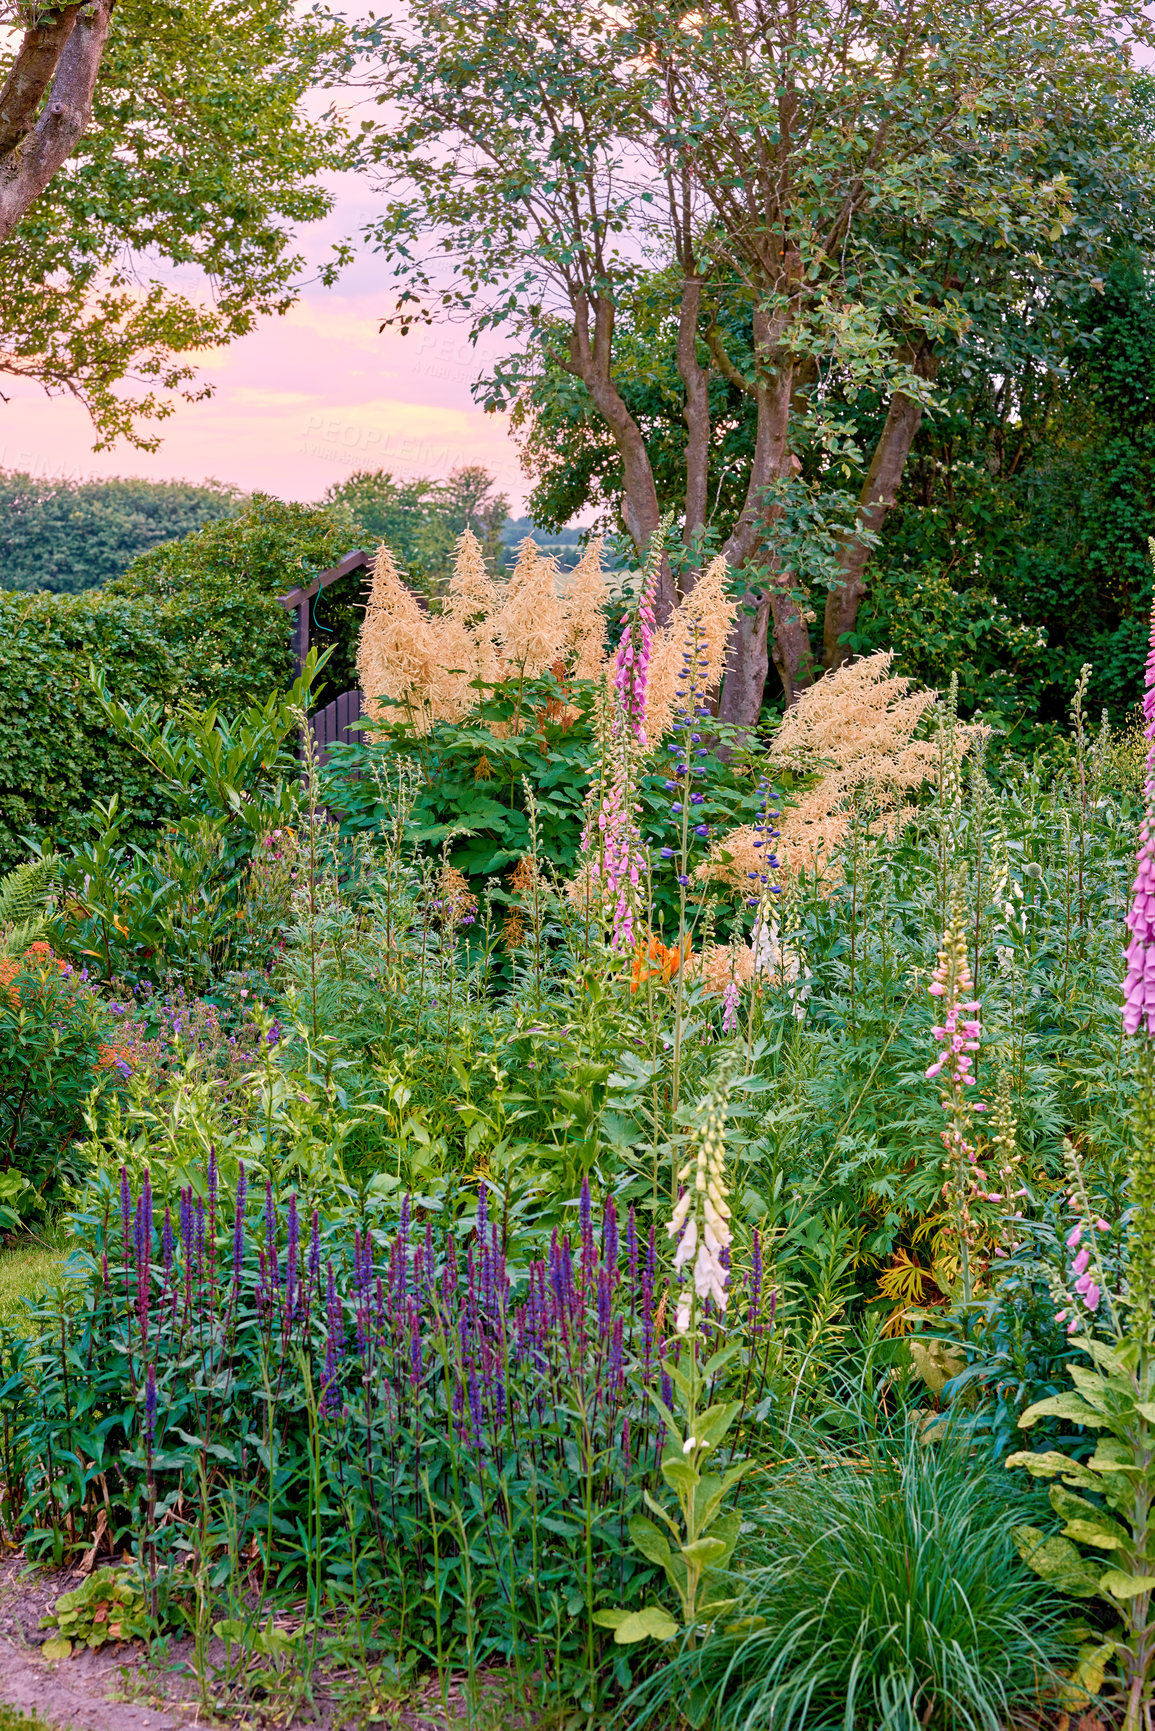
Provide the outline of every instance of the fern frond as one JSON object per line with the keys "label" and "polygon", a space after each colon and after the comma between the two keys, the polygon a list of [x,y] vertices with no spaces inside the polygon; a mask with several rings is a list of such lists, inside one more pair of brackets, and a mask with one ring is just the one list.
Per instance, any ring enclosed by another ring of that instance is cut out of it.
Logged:
{"label": "fern frond", "polygon": [[50,904],[58,866],[58,856],[50,855],[43,858],[21,864],[0,879],[0,928],[35,918]]}

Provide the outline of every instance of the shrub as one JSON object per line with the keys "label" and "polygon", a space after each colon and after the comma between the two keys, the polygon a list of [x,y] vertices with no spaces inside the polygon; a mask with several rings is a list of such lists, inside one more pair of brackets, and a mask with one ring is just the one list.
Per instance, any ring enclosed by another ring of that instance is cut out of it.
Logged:
{"label": "shrub", "polygon": [[0,1147],[4,1149],[5,1171],[0,1181],[0,1225],[12,1226],[18,1218],[59,1201],[87,1164],[73,1147],[84,1126],[86,1109],[95,1090],[117,1085],[129,1068],[115,1039],[106,1009],[82,977],[53,953],[49,945],[38,941],[20,958],[0,959]]}
{"label": "shrub", "polygon": [[70,597],[0,594],[0,872],[25,859],[27,837],[69,846],[83,834],[90,805],[117,792],[131,815],[133,833],[141,838],[160,822],[170,808],[155,779],[126,745],[110,737],[95,707],[88,678],[90,661],[105,667],[112,692],[131,705],[151,695],[171,705],[182,686],[183,674],[156,617],[145,610],[102,593]]}
{"label": "shrub", "polygon": [[[292,619],[276,598],[339,562],[357,543],[356,524],[340,507],[319,508],[256,494],[237,515],[214,522],[186,537],[147,550],[108,589],[109,594],[158,610],[164,635],[184,673],[186,691],[193,700],[232,709],[258,701],[292,683]],[[355,573],[318,595],[312,608],[313,642],[333,648],[325,685],[318,690],[318,703],[356,685],[355,644],[363,610],[358,603],[360,573]]]}

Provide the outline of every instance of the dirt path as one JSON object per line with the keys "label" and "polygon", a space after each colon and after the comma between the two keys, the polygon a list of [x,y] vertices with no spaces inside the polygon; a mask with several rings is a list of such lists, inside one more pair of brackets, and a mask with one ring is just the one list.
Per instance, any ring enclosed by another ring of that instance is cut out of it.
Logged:
{"label": "dirt path", "polygon": [[196,1722],[179,1711],[159,1711],[129,1702],[108,1700],[107,1685],[119,1680],[105,1667],[85,1662],[93,1657],[87,1654],[55,1665],[40,1659],[35,1649],[26,1649],[0,1636],[0,1701],[29,1713],[34,1711],[59,1731],[180,1731]]}

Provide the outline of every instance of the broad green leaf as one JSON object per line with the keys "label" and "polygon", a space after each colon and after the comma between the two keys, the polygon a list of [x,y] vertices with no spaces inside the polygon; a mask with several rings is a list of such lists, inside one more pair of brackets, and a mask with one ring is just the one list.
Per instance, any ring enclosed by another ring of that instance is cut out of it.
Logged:
{"label": "broad green leaf", "polygon": [[1017,1549],[1024,1562],[1059,1591],[1078,1597],[1091,1597],[1099,1591],[1099,1569],[1086,1562],[1073,1544],[1064,1538],[1046,1535],[1039,1528],[1023,1525],[1012,1528],[1012,1535]]}
{"label": "broad green leaf", "polygon": [[1061,1486],[1051,1486],[1049,1497],[1052,1506],[1065,1522],[1064,1535],[1081,1543],[1091,1544],[1110,1549],[1129,1546],[1132,1534],[1103,1510]]}
{"label": "broad green leaf", "polygon": [[1092,1694],[1098,1694],[1102,1689],[1107,1666],[1118,1650],[1118,1642],[1109,1638],[1096,1645],[1080,1647],[1079,1663],[1072,1679]]}
{"label": "broad green leaf", "polygon": [[687,1460],[671,1455],[663,1458],[661,1462],[661,1472],[666,1480],[673,1488],[691,1491],[698,1485],[699,1473]]}
{"label": "broad green leaf", "polygon": [[1056,1416],[1088,1427],[1102,1427],[1108,1422],[1104,1415],[1075,1392],[1065,1392],[1034,1404],[1027,1408],[1018,1420],[1019,1428],[1029,1428],[1042,1416]]}
{"label": "broad green leaf", "polygon": [[665,1609],[655,1606],[648,1606],[642,1610],[627,1614],[616,1627],[614,1636],[615,1644],[624,1645],[647,1639],[655,1639],[662,1642],[672,1640],[679,1632],[679,1625]]}
{"label": "broad green leaf", "polygon": [[1061,1475],[1067,1483],[1076,1484],[1088,1489],[1103,1490],[1102,1482],[1090,1468],[1055,1450],[1042,1452],[1020,1451],[1009,1456],[1004,1464],[1007,1468],[1023,1467],[1034,1477],[1052,1477]]}
{"label": "broad green leaf", "polygon": [[42,1657],[53,1662],[69,1658],[72,1652],[72,1643],[70,1639],[63,1637],[54,1637],[44,1642],[40,1650]]}
{"label": "broad green leaf", "polygon": [[630,1518],[628,1529],[632,1543],[648,1560],[663,1567],[668,1564],[670,1557],[669,1543],[653,1522],[639,1514]]}
{"label": "broad green leaf", "polygon": [[1155,1576],[1131,1574],[1117,1569],[1108,1569],[1102,1575],[1099,1582],[1099,1589],[1116,1599],[1124,1600],[1155,1589]]}
{"label": "broad green leaf", "polygon": [[707,1568],[720,1562],[725,1555],[727,1547],[725,1539],[706,1536],[681,1547],[681,1553],[687,1564],[696,1565],[700,1568]]}
{"label": "broad green leaf", "polygon": [[616,1629],[632,1614],[628,1611],[620,1609],[601,1609],[593,1613],[592,1620],[598,1626]]}

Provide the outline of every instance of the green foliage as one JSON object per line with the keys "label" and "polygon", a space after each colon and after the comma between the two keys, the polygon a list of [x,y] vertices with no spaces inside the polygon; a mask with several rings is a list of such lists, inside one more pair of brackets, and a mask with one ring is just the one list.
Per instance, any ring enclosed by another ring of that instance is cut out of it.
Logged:
{"label": "green foliage", "polygon": [[482,466],[462,466],[451,471],[444,483],[421,478],[399,483],[386,471],[358,471],[326,490],[324,503],[341,507],[351,516],[359,543],[373,550],[382,542],[388,545],[410,585],[429,595],[443,591],[452,572],[454,547],[460,534],[468,527],[477,536],[489,568],[502,568],[503,530],[508,520],[509,502],[505,494],[494,494],[494,477]]}
{"label": "green foliage", "polygon": [[[161,705],[150,699],[130,709],[109,694],[102,672],[92,669],[93,702],[110,730],[144,764],[166,796],[173,818],[164,840],[149,853],[128,841],[128,814],[119,810],[117,798],[93,805],[90,839],[75,844],[59,871],[64,906],[53,927],[60,945],[108,981],[173,978],[202,989],[232,966],[263,966],[276,933],[261,928],[250,897],[248,928],[237,926],[254,856],[265,850],[270,833],[291,825],[297,811],[297,759],[287,743],[297,731],[318,661],[312,651],[303,674],[287,695],[276,694],[234,718],[185,706],[166,719]],[[285,884],[275,912],[283,916]]]}
{"label": "green foliage", "polygon": [[240,507],[239,490],[213,481],[202,485],[129,479],[79,481],[0,471],[0,588],[74,593],[97,587],[122,574],[135,557],[155,544],[182,538],[208,522],[231,515]]}
{"label": "green foliage", "polygon": [[117,1054],[107,1008],[75,971],[41,942],[19,959],[0,963],[0,1146],[4,1151],[4,1171],[0,1176],[0,1228],[10,1228],[22,1219],[59,1205],[88,1164],[77,1147],[94,1094],[116,1089],[123,1081],[115,1066]]}
{"label": "green foliage", "polygon": [[[123,436],[150,449],[159,442],[136,431],[138,422],[172,413],[171,391],[196,399],[190,354],[246,335],[258,317],[285,310],[294,301],[304,259],[291,248],[294,227],[324,217],[332,200],[319,178],[345,162],[345,134],[339,119],[307,117],[301,98],[334,66],[341,44],[341,28],[316,16],[299,17],[285,0],[120,0],[96,85],[93,121],[70,157],[0,251],[0,317],[9,369],[40,381],[49,392],[73,391],[90,411],[100,448]],[[212,294],[175,288],[172,269],[211,281]],[[128,378],[144,384],[134,395],[119,389]]]}
{"label": "green foliage", "polygon": [[[237,516],[213,523],[181,540],[152,548],[99,594],[0,596],[0,870],[26,857],[25,840],[68,847],[82,839],[93,804],[117,798],[126,841],[141,842],[174,816],[173,801],[126,737],[109,739],[106,721],[92,702],[88,667],[97,665],[113,700],[170,714],[183,704],[234,714],[288,689],[295,674],[291,645],[292,617],[274,598],[345,556],[354,535],[339,513],[257,497]],[[328,589],[321,604],[338,624],[338,645],[314,694],[317,701],[356,684],[354,656],[359,617],[353,578],[343,599]]]}
{"label": "green foliage", "polygon": [[154,1628],[149,1606],[150,1594],[139,1571],[134,1569],[105,1567],[93,1572],[76,1588],[59,1595],[52,1607],[40,1620],[41,1628],[56,1631],[44,1644],[41,1650],[44,1657],[53,1660],[70,1657],[75,1644],[95,1651],[108,1642],[123,1642],[148,1638]]}
{"label": "green foliage", "polygon": [[[293,676],[291,645],[293,618],[275,599],[339,562],[356,544],[355,526],[343,511],[282,501],[257,493],[237,515],[213,522],[183,539],[158,546],[140,555],[107,590],[110,597],[148,604],[163,620],[166,637],[186,673],[188,694],[196,701],[230,710],[263,700],[274,691],[286,689]],[[362,611],[358,602],[361,574],[355,574],[319,595],[314,612],[322,645],[331,626],[337,639],[318,701],[356,685],[355,649]]]}
{"label": "green foliage", "polygon": [[58,861],[53,855],[22,864],[0,879],[0,955],[20,954],[35,940],[42,936],[58,870]]}
{"label": "green foliage", "polygon": [[154,613],[102,594],[69,597],[0,594],[0,868],[8,869],[27,856],[26,838],[65,848],[82,837],[92,802],[118,794],[139,836],[147,834],[169,813],[167,800],[127,746],[108,738],[104,723],[95,713],[87,674],[93,660],[106,668],[111,689],[128,704],[153,696],[174,701],[182,683],[181,669]]}
{"label": "green foliage", "polygon": [[1023,1508],[1008,1494],[997,1464],[973,1459],[960,1439],[948,1436],[927,1447],[912,1424],[895,1440],[874,1436],[856,1459],[809,1451],[764,1485],[746,1515],[754,1530],[744,1545],[740,1606],[731,1624],[717,1627],[699,1652],[684,1654],[640,1692],[650,1720],[660,1702],[689,1701],[691,1723],[724,1730],[770,1723],[791,1729],[866,1724],[884,1731],[909,1731],[917,1725],[997,1731],[1033,1703],[1066,1652],[1059,1607],[1019,1563],[1011,1536]]}
{"label": "green foliage", "polygon": [[895,651],[896,670],[924,685],[943,688],[957,672],[959,705],[964,712],[1035,712],[1044,683],[1048,680],[1046,623],[1027,623],[1013,617],[995,595],[977,586],[954,588],[944,570],[929,560],[916,566],[880,566],[873,575],[868,598],[860,608],[856,627],[847,644],[858,655],[884,647]]}

